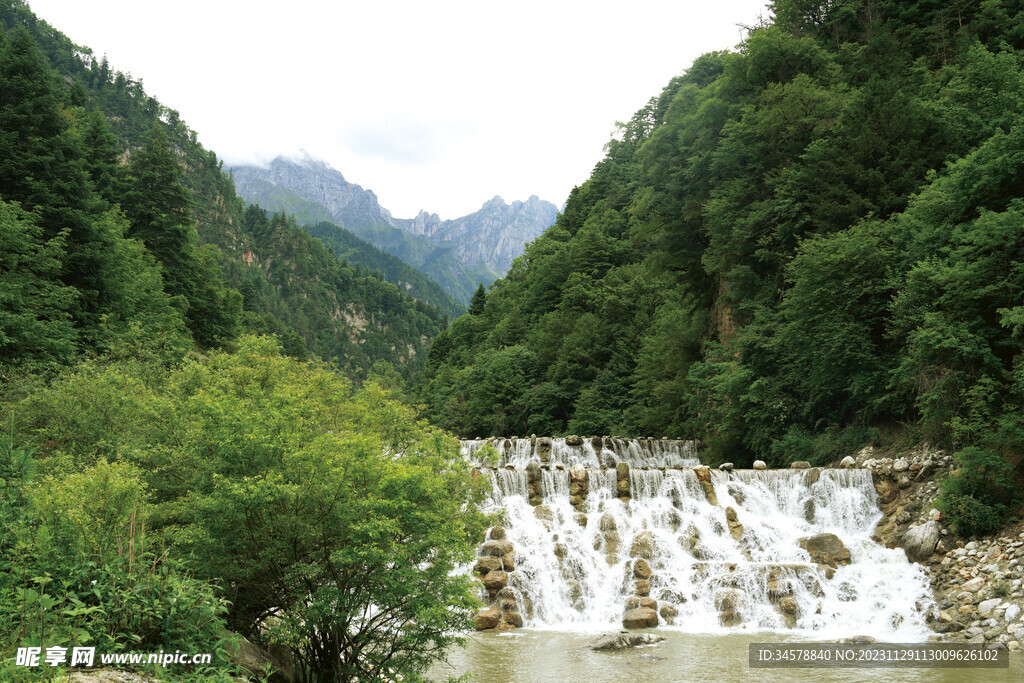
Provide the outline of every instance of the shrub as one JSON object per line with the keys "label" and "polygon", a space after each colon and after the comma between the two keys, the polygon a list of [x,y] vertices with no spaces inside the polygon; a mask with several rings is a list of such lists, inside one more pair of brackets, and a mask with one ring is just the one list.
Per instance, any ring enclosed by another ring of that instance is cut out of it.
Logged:
{"label": "shrub", "polygon": [[951,525],[958,534],[968,535],[985,534],[996,530],[1005,521],[1017,499],[1013,478],[1013,468],[1003,457],[991,450],[975,446],[971,446],[960,451],[954,456],[960,467],[959,471],[941,482],[942,491],[935,506],[949,518]]}

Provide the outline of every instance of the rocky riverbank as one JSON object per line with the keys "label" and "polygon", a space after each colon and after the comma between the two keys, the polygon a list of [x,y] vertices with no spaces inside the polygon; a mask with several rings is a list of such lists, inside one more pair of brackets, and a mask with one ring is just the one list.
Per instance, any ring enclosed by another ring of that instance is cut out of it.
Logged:
{"label": "rocky riverbank", "polygon": [[921,449],[901,458],[878,458],[869,447],[855,457],[855,464],[872,471],[884,516],[877,528],[877,539],[889,547],[903,547],[909,558],[927,567],[937,607],[930,616],[929,624],[937,633],[936,639],[950,642],[1003,643],[1012,651],[1024,652],[1024,533],[1016,529],[993,538],[974,539],[957,537],[934,506],[939,493],[938,482],[950,473],[953,462],[950,456],[941,452]]}

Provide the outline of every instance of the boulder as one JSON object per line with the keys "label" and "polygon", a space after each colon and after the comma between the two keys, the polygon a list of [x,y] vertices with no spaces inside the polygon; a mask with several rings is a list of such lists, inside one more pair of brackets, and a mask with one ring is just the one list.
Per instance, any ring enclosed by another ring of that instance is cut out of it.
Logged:
{"label": "boulder", "polygon": [[490,591],[496,591],[506,587],[508,579],[506,572],[499,570],[494,570],[485,575],[483,579],[484,586]]}
{"label": "boulder", "polygon": [[628,482],[629,478],[629,464],[624,462],[620,462],[616,464],[616,477],[617,481],[622,481],[624,480]]}
{"label": "boulder", "polygon": [[658,626],[658,613],[653,609],[641,607],[633,609],[627,611],[622,619],[623,627],[629,629],[650,628]]}
{"label": "boulder", "polygon": [[514,611],[511,611],[503,613],[503,621],[509,626],[517,628],[521,628],[524,622],[520,613]]}
{"label": "boulder", "polygon": [[502,559],[491,556],[486,556],[478,559],[478,560],[474,567],[474,572],[482,576],[487,574],[492,571],[502,569]]}
{"label": "boulder", "polygon": [[842,459],[840,463],[840,467],[846,469],[852,468],[856,466],[856,460],[851,456],[847,456]]}
{"label": "boulder", "polygon": [[655,644],[664,640],[664,637],[647,633],[642,634],[624,632],[620,633],[603,636],[589,645],[590,649],[597,651],[615,651],[639,646]]}
{"label": "boulder", "polygon": [[929,521],[907,531],[900,539],[900,545],[905,551],[910,561],[919,562],[926,560],[933,554],[941,534],[941,525],[935,521]]}
{"label": "boulder", "polygon": [[499,541],[493,540],[484,543],[480,550],[480,555],[485,557],[490,556],[500,558],[514,549],[510,541],[504,540]]}
{"label": "boulder", "polygon": [[506,536],[505,528],[499,526],[495,526],[490,529],[488,535],[490,540],[498,541],[505,540]]}
{"label": "boulder", "polygon": [[649,560],[654,559],[656,543],[654,535],[649,531],[644,531],[635,536],[630,548],[630,557],[637,558],[641,558]]}
{"label": "boulder", "polygon": [[807,469],[811,467],[810,463],[807,461],[796,461],[791,463],[791,469]]}
{"label": "boulder", "polygon": [[484,630],[497,627],[502,615],[497,605],[493,605],[485,609],[479,611],[475,618],[475,626],[477,630]]}
{"label": "boulder", "polygon": [[710,469],[706,466],[701,465],[693,468],[693,470],[697,477],[699,481],[704,482],[710,482]]}
{"label": "boulder", "polygon": [[502,568],[506,571],[514,571],[515,567],[514,553],[507,553],[501,558]]}
{"label": "boulder", "polygon": [[719,469],[721,471],[728,472],[732,472],[734,468],[734,464],[730,462],[720,464]]}
{"label": "boulder", "polygon": [[[266,650],[255,645],[243,637],[237,636],[226,640],[226,654],[230,662],[236,665],[245,673],[271,683],[292,683],[295,679],[294,667],[290,650],[276,646]],[[117,677],[103,678],[104,681],[137,681],[141,683],[152,680],[148,676],[137,678],[129,678],[123,672],[119,672]],[[224,631],[225,636],[231,636],[230,632]],[[267,669],[271,672],[267,678]]]}
{"label": "boulder", "polygon": [[650,581],[643,579],[637,579],[635,582],[635,593],[639,596],[644,597],[649,596],[652,588]]}
{"label": "boulder", "polygon": [[899,489],[891,479],[884,478],[879,480],[874,486],[879,497],[879,502],[883,504],[888,504],[895,500],[899,493]]}
{"label": "boulder", "polygon": [[662,619],[669,625],[674,625],[674,621],[679,614],[678,610],[674,605],[663,603],[660,608],[659,613]]}
{"label": "boulder", "polygon": [[576,435],[568,435],[565,440],[566,445],[571,446],[583,446],[583,437]]}
{"label": "boulder", "polygon": [[581,483],[586,482],[588,477],[587,470],[583,465],[575,465],[569,468],[571,482]]}
{"label": "boulder", "polygon": [[654,574],[648,562],[644,559],[638,559],[634,562],[633,569],[633,576],[638,579],[649,579]]}
{"label": "boulder", "polygon": [[811,561],[834,569],[838,564],[846,565],[850,563],[850,552],[836,535],[829,533],[825,533],[799,539],[800,547],[807,551],[811,557]]}
{"label": "boulder", "polygon": [[762,460],[755,460],[753,464],[753,469],[758,470],[766,470],[767,466],[766,462]]}

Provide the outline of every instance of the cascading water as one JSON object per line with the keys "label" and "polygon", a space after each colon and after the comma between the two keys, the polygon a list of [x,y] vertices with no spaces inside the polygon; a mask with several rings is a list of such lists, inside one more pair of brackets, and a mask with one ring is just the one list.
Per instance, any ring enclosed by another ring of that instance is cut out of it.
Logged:
{"label": "cascading water", "polygon": [[[524,468],[492,470],[493,501],[505,511],[503,542],[515,550],[507,557],[501,582],[485,580],[490,596],[503,610],[518,611],[527,627],[580,630],[618,628],[629,615],[644,615],[650,624],[704,633],[725,630],[793,630],[823,637],[862,634],[893,641],[922,640],[927,634],[924,615],[932,606],[926,574],[899,550],[888,550],[870,539],[881,514],[869,471],[859,470],[710,471],[706,468],[661,466],[650,470],[630,466],[624,457],[632,452],[629,443],[615,451],[618,467],[604,469],[590,460],[583,445],[574,447],[578,457],[563,452],[553,438],[548,463],[524,462]],[[641,460],[682,458],[682,449],[658,451],[639,441],[635,451]],[[517,466],[527,449],[518,446],[498,452]]]}

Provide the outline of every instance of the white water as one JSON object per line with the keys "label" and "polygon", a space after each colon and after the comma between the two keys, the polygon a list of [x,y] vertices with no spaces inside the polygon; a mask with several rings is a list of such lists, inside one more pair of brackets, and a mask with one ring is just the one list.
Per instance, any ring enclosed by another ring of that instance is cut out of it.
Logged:
{"label": "white water", "polygon": [[532,460],[539,463],[569,467],[576,465],[596,468],[602,465],[614,467],[618,462],[627,462],[636,467],[691,467],[699,464],[696,454],[695,445],[692,441],[647,438],[643,439],[622,439],[605,437],[600,439],[590,438],[582,439],[582,445],[571,446],[566,443],[566,438],[550,438],[482,439],[462,441],[462,453],[471,461],[476,461],[476,454],[485,444],[492,443],[500,457],[498,465],[525,468]]}
{"label": "white water", "polygon": [[[492,473],[494,503],[504,509],[506,537],[515,547],[516,569],[508,575],[527,627],[564,630],[604,630],[621,627],[627,598],[635,593],[633,554],[647,555],[652,572],[650,597],[677,610],[673,628],[693,632],[787,631],[827,638],[864,634],[894,642],[921,641],[930,633],[924,625],[924,613],[933,606],[926,576],[921,567],[908,563],[902,550],[889,550],[869,539],[881,515],[869,472],[862,470],[821,470],[819,480],[810,484],[808,470],[711,472],[718,505],[711,504],[692,469],[630,470],[630,500],[616,499],[616,472],[589,466],[589,493],[579,512],[569,504],[569,472],[557,469],[543,470],[535,488],[543,503],[537,509],[529,504],[529,484],[525,470],[498,469]],[[821,533],[837,534],[851,553],[851,565],[838,567],[830,580],[799,545],[799,538]],[[725,508],[732,507],[743,530],[737,541],[731,534]],[[788,622],[780,603],[784,597],[796,601],[797,611]],[[732,622],[722,623],[722,610],[731,608]],[[514,460],[526,453],[514,450],[509,453]],[[667,625],[663,614],[659,627]]]}

